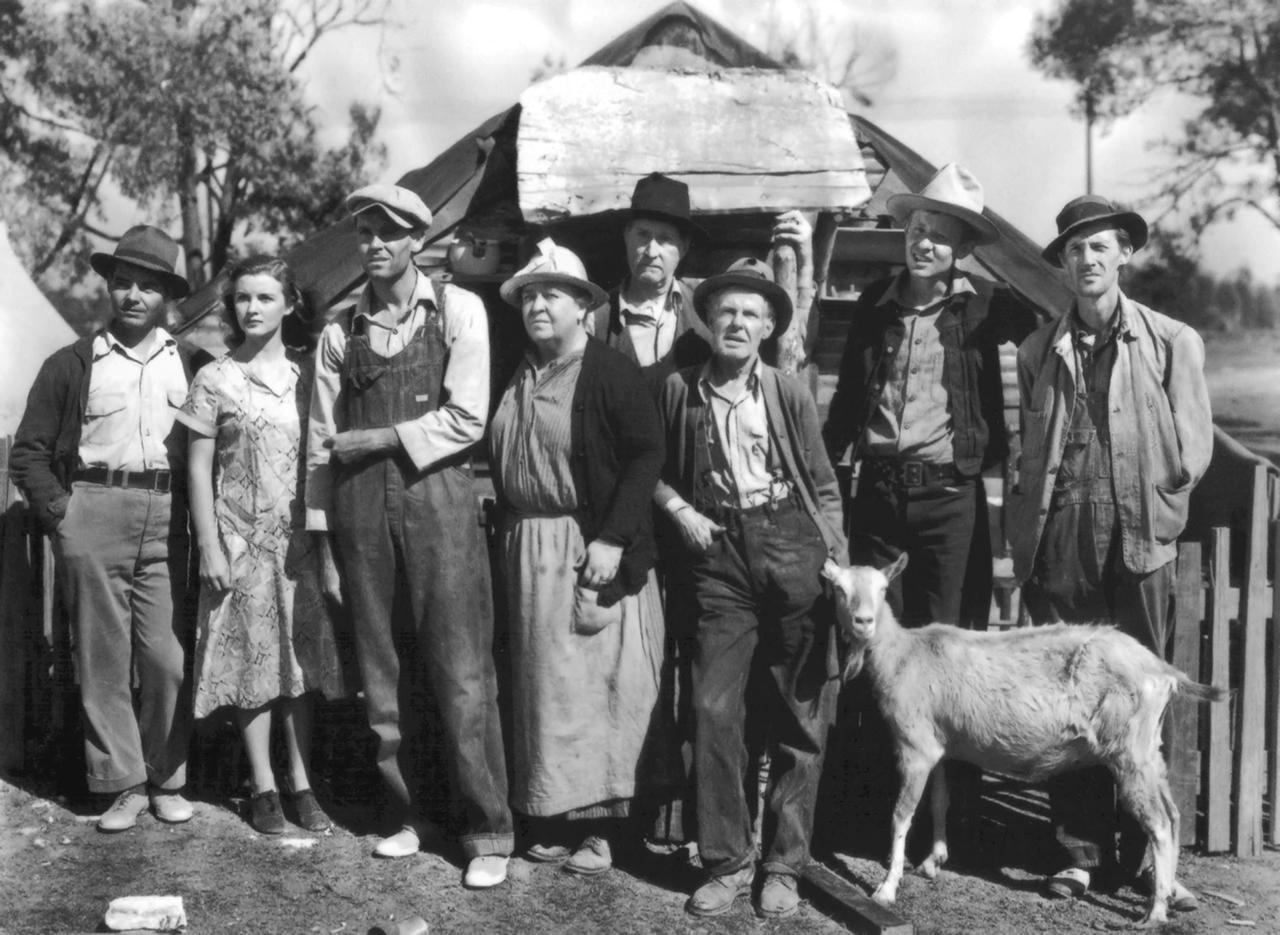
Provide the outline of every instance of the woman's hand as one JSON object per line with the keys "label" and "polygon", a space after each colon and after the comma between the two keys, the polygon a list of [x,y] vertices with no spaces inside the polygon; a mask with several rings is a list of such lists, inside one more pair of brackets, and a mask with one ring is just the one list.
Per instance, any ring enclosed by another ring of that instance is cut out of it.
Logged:
{"label": "woman's hand", "polygon": [[702,555],[709,550],[715,538],[719,537],[725,531],[723,527],[690,506],[684,506],[676,512],[672,518],[687,548],[696,555]]}
{"label": "woman's hand", "polygon": [[328,532],[315,532],[317,547],[321,590],[325,597],[335,604],[342,604],[343,600],[341,584],[341,578],[337,565],[331,537]]}
{"label": "woman's hand", "polygon": [[213,592],[222,592],[231,587],[229,566],[226,557],[219,543],[214,543],[207,546],[200,546],[200,566],[199,575],[202,586]]}
{"label": "woman's hand", "polygon": [[580,582],[582,586],[598,590],[608,584],[616,577],[623,552],[623,547],[596,540],[587,545],[585,557],[580,568]]}

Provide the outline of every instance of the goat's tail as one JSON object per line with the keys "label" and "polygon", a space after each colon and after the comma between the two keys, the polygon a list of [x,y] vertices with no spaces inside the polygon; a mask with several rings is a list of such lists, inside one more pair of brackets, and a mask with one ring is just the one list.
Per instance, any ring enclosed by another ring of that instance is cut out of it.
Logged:
{"label": "goat's tail", "polygon": [[1186,676],[1184,673],[1178,672],[1178,680],[1177,691],[1182,694],[1188,695],[1201,702],[1216,702],[1224,700],[1230,696],[1232,690],[1216,686],[1199,683]]}

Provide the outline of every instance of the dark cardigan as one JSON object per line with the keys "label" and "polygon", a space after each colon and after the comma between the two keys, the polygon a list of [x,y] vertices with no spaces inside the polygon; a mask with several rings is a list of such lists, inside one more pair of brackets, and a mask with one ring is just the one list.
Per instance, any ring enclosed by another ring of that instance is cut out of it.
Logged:
{"label": "dark cardigan", "polygon": [[[652,497],[666,453],[657,408],[638,365],[593,337],[587,343],[572,402],[570,429],[571,471],[579,506],[577,517],[585,543],[598,539],[624,548],[618,573],[614,581],[601,590],[600,602],[606,606],[643,589],[657,556],[652,529]],[[500,502],[506,504],[497,471],[493,479]]]}
{"label": "dark cardigan", "polygon": [[[10,457],[11,472],[42,528],[52,534],[62,517],[70,487],[71,475],[79,465],[79,444],[90,385],[93,334],[55,352],[44,362],[32,386]],[[186,488],[186,428],[175,422],[175,434],[168,443],[174,487]],[[196,369],[211,358],[205,351],[190,351],[178,343],[178,349],[189,383]]]}

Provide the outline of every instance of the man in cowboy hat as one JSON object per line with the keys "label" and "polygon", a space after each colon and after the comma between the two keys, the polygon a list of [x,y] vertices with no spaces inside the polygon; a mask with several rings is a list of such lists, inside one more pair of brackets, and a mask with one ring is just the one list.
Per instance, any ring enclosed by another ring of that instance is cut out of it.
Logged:
{"label": "man in cowboy hat", "polygon": [[[910,555],[906,571],[891,586],[890,601],[905,626],[916,626],[936,621],[985,625],[991,584],[991,554],[982,471],[1002,460],[1007,452],[998,344],[1022,339],[1035,325],[1034,314],[1006,289],[964,273],[956,265],[978,245],[996,242],[1000,233],[983,214],[983,190],[973,174],[953,163],[944,166],[919,193],[891,195],[887,207],[904,230],[904,271],[868,286],[857,302],[823,436],[831,462],[838,462],[850,445],[861,466],[850,517],[852,559],[881,568],[903,551]],[[961,606],[968,576],[964,607],[977,609],[979,620],[966,619]]]}
{"label": "man in cowboy hat", "polygon": [[[1076,298],[1067,313],[1033,333],[1018,350],[1022,443],[1017,485],[1010,499],[1010,537],[1016,577],[1023,583],[1023,600],[1035,622],[1112,622],[1164,658],[1170,645],[1170,607],[1177,539],[1186,523],[1190,493],[1209,465],[1214,428],[1203,370],[1204,344],[1194,329],[1129,299],[1119,286],[1120,271],[1147,241],[1147,224],[1138,214],[1120,210],[1102,197],[1087,195],[1070,201],[1057,216],[1058,235],[1043,252],[1044,259],[1062,268]],[[1051,896],[1076,896],[1088,889],[1091,869],[1112,863],[1115,854],[1109,779],[1102,770],[1065,774],[1050,785],[1051,811],[1068,866],[1046,883]],[[1129,838],[1146,841],[1140,833],[1122,835],[1122,858],[1127,864]],[[1187,903],[1185,890],[1174,899]]]}
{"label": "man in cowboy hat", "polygon": [[[839,491],[819,435],[816,405],[806,386],[760,361],[761,344],[784,332],[792,316],[792,303],[763,261],[747,258],[699,284],[692,300],[710,335],[711,360],[668,376],[659,401],[667,437],[667,461],[654,500],[678,528],[692,572],[699,612],[693,678],[699,855],[709,877],[687,903],[688,912],[705,917],[727,911],[738,896],[749,894],[755,873],[755,849],[744,785],[749,760],[744,735],[747,719],[762,716],[770,723],[774,773],[768,801],[760,912],[767,917],[791,916],[798,904],[796,883],[808,860],[817,787],[836,692],[830,626],[819,573],[828,556],[846,560]],[[747,684],[752,671],[768,672],[767,683],[748,697]]]}
{"label": "man in cowboy hat", "polygon": [[[11,457],[12,472],[37,519],[53,539],[74,635],[85,729],[87,778],[90,794],[115,797],[96,825],[101,832],[131,829],[148,804],[162,822],[186,822],[193,810],[183,796],[190,719],[184,674],[187,627],[182,611],[188,573],[189,542],[185,496],[186,435],[174,415],[185,398],[193,367],[189,355],[161,325],[169,301],[188,294],[188,282],[174,270],[180,247],[162,231],[150,226],[135,226],[123,235],[112,253],[93,253],[90,266],[105,279],[114,317],[104,329],[54,353],[43,365],[31,390]],[[134,676],[140,704],[134,704]]]}
{"label": "man in cowboy hat", "polygon": [[502,883],[514,841],[492,659],[493,618],[488,559],[482,537],[470,462],[470,450],[483,436],[489,401],[489,350],[486,314],[478,297],[452,285],[437,285],[418,271],[412,257],[424,247],[432,214],[416,193],[394,185],[370,185],[349,195],[345,205],[354,215],[359,255],[369,281],[353,309],[325,327],[318,346],[308,434],[306,500],[308,529],[332,532],[356,626],[355,636],[369,722],[378,739],[376,758],[395,816],[395,829],[374,848],[377,856],[392,858],[415,854],[431,829],[424,812],[427,797],[421,766],[426,736],[423,709],[436,710],[462,816],[461,843],[469,862],[463,883],[473,889]]}

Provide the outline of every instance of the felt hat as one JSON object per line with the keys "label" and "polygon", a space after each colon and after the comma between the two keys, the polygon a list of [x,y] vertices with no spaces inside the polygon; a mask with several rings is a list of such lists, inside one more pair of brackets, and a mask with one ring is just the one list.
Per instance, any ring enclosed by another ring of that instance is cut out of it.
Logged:
{"label": "felt hat", "polygon": [[683,182],[655,172],[637,181],[633,191],[630,207],[626,213],[627,219],[650,217],[673,224],[692,241],[703,241],[707,239],[707,232],[692,220],[688,186]]}
{"label": "felt hat", "polygon": [[569,287],[587,293],[590,297],[590,306],[595,307],[608,301],[608,295],[602,288],[589,280],[582,262],[578,256],[567,248],[556,244],[548,237],[539,242],[535,253],[526,266],[500,285],[499,291],[503,300],[518,309],[521,305],[521,290],[526,284],[547,283]]}
{"label": "felt hat", "polygon": [[727,287],[735,287],[755,292],[765,297],[770,303],[774,312],[775,326],[772,337],[780,336],[788,329],[793,313],[791,298],[786,291],[776,284],[771,266],[763,261],[750,257],[745,257],[731,263],[724,272],[702,280],[694,290],[694,303],[696,311],[705,323],[707,316],[707,302],[713,294]]}
{"label": "felt hat", "polygon": [[1097,230],[1112,227],[1127,231],[1133,250],[1141,249],[1148,241],[1148,228],[1144,219],[1134,212],[1120,210],[1112,203],[1101,196],[1089,194],[1074,199],[1066,204],[1056,217],[1058,236],[1042,251],[1042,257],[1054,266],[1062,267],[1061,253],[1069,239],[1087,227]]}
{"label": "felt hat", "polygon": [[971,172],[955,163],[948,163],[941,168],[918,194],[900,193],[890,196],[885,205],[899,225],[905,227],[911,211],[924,210],[947,214],[963,222],[971,229],[978,244],[995,243],[1000,237],[998,229],[983,215],[984,201],[982,186]]}
{"label": "felt hat", "polygon": [[353,216],[372,209],[379,209],[399,226],[410,229],[428,229],[432,221],[432,213],[420,196],[410,190],[397,185],[385,184],[372,184],[361,188],[347,196],[343,203]]}
{"label": "felt hat", "polygon": [[170,298],[179,299],[190,293],[190,286],[186,278],[176,272],[176,265],[180,250],[178,244],[162,230],[148,225],[137,225],[126,231],[117,243],[113,253],[94,252],[90,257],[90,266],[107,280],[111,279],[117,263],[122,262],[156,273],[168,285]]}

